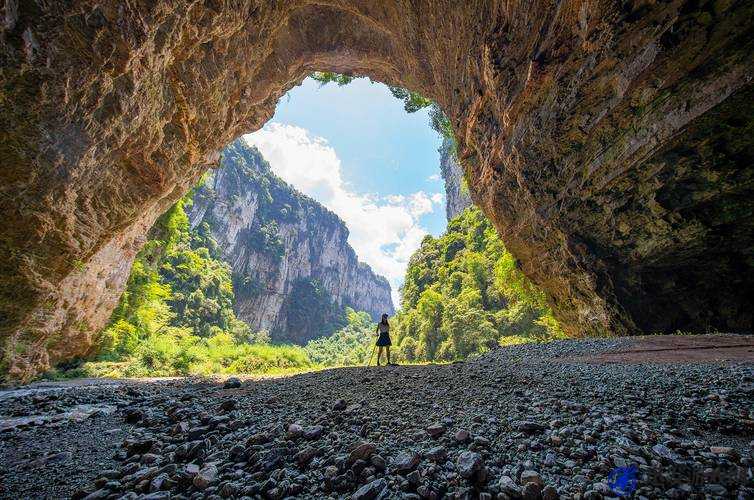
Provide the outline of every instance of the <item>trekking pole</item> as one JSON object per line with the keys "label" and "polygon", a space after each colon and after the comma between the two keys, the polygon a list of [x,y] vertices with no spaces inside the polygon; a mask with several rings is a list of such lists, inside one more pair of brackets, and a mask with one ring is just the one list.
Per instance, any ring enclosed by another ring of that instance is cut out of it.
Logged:
{"label": "trekking pole", "polygon": [[371,364],[372,359],[374,355],[374,353],[376,349],[376,343],[374,346],[367,365],[368,368]]}

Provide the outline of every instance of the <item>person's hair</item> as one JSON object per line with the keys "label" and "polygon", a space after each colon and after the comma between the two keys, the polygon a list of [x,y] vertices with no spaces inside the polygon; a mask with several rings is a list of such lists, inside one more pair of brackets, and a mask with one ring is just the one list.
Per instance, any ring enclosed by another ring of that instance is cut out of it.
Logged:
{"label": "person's hair", "polygon": [[381,318],[381,323],[384,324],[389,324],[388,320],[388,316],[387,314],[383,314]]}

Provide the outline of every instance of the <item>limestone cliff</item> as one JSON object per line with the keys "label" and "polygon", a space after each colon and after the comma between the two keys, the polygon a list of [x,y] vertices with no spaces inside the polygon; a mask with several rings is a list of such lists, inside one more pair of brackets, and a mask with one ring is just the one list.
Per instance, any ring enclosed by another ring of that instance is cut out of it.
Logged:
{"label": "limestone cliff", "polygon": [[349,232],[343,221],[320,204],[298,192],[272,173],[268,164],[257,150],[239,139],[223,150],[220,168],[212,171],[205,183],[193,196],[193,204],[187,211],[192,228],[209,231],[217,243],[223,257],[232,267],[237,316],[248,323],[254,331],[265,329],[271,332],[273,339],[301,343],[326,333],[337,324],[345,306],[370,313],[375,320],[383,313],[393,314],[390,284],[384,278],[375,274],[368,265],[361,263],[347,241]]}
{"label": "limestone cliff", "polygon": [[456,158],[452,141],[446,137],[443,142],[439,150],[440,154],[440,163],[441,175],[444,181],[446,196],[446,217],[448,221],[473,204],[469,191],[464,179],[464,173],[462,168]]}
{"label": "limestone cliff", "polygon": [[24,380],[58,360],[86,353],[124,287],[120,266],[128,269],[148,227],[189,189],[218,157],[217,153],[239,135],[259,129],[273,115],[277,100],[314,70],[358,74],[418,92],[438,103],[450,119],[473,201],[486,213],[527,275],[544,290],[557,317],[570,336],[714,329],[752,331],[754,319],[750,296],[754,296],[754,3],[750,1],[478,0],[389,0],[267,1],[167,0],[158,2],[5,0],[0,6],[0,215],[0,334],[4,346],[0,371]]}

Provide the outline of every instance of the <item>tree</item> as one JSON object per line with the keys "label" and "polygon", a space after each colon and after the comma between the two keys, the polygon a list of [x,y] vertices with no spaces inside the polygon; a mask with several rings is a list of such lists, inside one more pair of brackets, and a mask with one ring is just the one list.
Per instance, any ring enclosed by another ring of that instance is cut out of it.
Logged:
{"label": "tree", "polygon": [[514,258],[507,250],[489,221],[478,208],[469,208],[449,222],[447,232],[436,239],[428,235],[410,259],[404,284],[401,289],[403,310],[393,320],[397,336],[398,354],[412,360],[436,360],[449,361],[463,358],[486,351],[504,337],[508,343],[511,336],[540,340],[563,335],[546,302],[544,296],[518,269]]}

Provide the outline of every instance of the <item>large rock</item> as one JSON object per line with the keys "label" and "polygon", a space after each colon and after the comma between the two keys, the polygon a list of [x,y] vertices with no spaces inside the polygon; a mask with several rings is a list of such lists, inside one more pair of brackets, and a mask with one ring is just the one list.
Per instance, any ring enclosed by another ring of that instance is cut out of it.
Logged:
{"label": "large rock", "polygon": [[347,241],[349,232],[342,220],[319,203],[298,192],[275,175],[258,150],[239,138],[223,150],[221,167],[211,172],[204,185],[195,192],[192,205],[187,211],[192,228],[205,224],[232,270],[236,300],[235,308],[239,318],[247,322],[254,331],[269,330],[273,339],[301,344],[323,334],[322,325],[334,324],[346,306],[370,313],[376,322],[383,313],[393,314],[391,288],[386,279],[375,274],[369,266],[358,261],[356,254]]}
{"label": "large rock", "polygon": [[750,330],[754,322],[748,298],[754,294],[754,239],[752,149],[754,38],[751,2],[663,2],[563,1],[504,2],[398,1],[265,2],[249,0],[228,4],[199,0],[129,3],[114,0],[54,2],[5,2],[15,7],[0,33],[0,161],[0,208],[3,224],[0,246],[0,331],[4,344],[3,370],[15,378],[27,378],[60,360],[86,354],[115,304],[147,228],[217,161],[219,150],[241,134],[258,129],[272,116],[278,98],[315,69],[360,74],[417,91],[437,101],[448,114],[457,137],[458,157],[467,174],[472,199],[488,214],[527,275],[542,286],[567,333],[574,335],[715,329]]}

